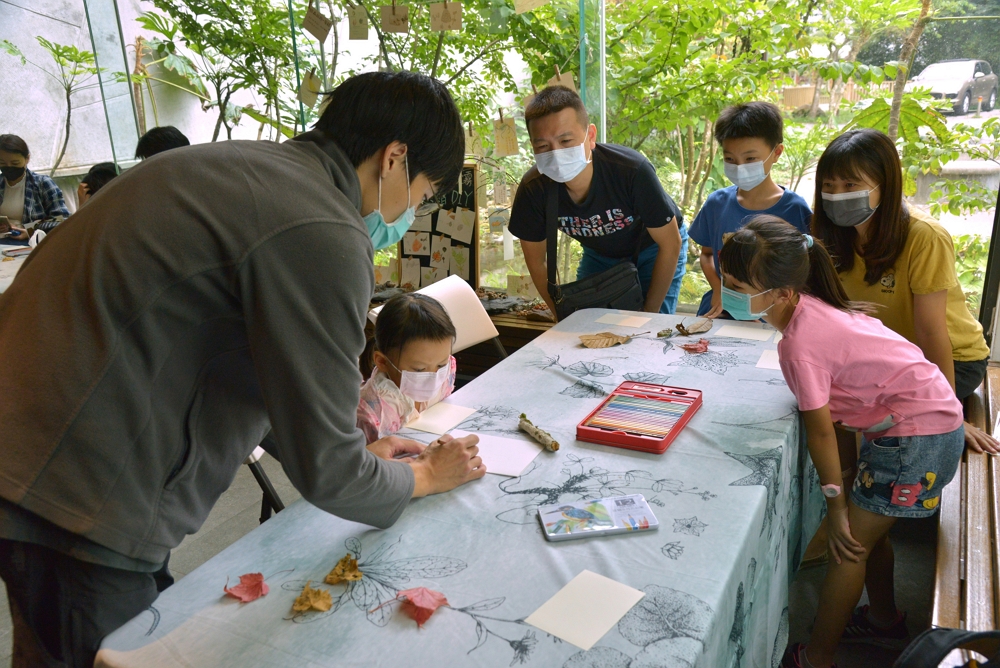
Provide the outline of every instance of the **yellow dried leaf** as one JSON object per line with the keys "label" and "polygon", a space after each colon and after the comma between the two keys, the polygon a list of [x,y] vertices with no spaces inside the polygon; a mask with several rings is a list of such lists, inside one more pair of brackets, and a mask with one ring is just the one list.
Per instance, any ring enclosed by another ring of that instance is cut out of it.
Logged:
{"label": "yellow dried leaf", "polygon": [[357,560],[349,553],[339,561],[331,572],[326,576],[325,581],[327,584],[334,585],[350,581],[359,581],[362,577],[362,572],[358,569]]}
{"label": "yellow dried leaf", "polygon": [[328,591],[320,589],[314,589],[310,587],[310,582],[307,582],[301,593],[295,600],[292,607],[293,611],[298,612],[305,612],[310,610],[314,610],[322,612],[329,611],[332,606],[332,597]]}
{"label": "yellow dried leaf", "polygon": [[587,348],[606,348],[629,342],[632,337],[619,335],[609,332],[604,332],[596,334],[586,334],[579,337],[582,345]]}
{"label": "yellow dried leaf", "polygon": [[674,334],[674,330],[671,328],[667,328],[658,332],[656,336],[659,338],[666,338],[670,337]]}
{"label": "yellow dried leaf", "polygon": [[680,334],[684,336],[689,336],[702,333],[707,332],[713,327],[713,321],[708,318],[704,318],[695,321],[691,326],[685,326],[683,322],[677,325],[677,329]]}

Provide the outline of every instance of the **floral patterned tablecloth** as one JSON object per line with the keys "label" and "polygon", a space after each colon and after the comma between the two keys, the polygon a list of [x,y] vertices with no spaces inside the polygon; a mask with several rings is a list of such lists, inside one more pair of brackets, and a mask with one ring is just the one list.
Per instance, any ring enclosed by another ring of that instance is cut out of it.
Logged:
{"label": "floral patterned tablecloth", "polygon": [[[336,518],[300,500],[167,589],[151,607],[104,640],[97,666],[514,666],[580,668],[777,667],[788,637],[788,589],[806,542],[825,510],[815,471],[810,464],[794,401],[779,371],[755,367],[763,352],[777,344],[708,334],[658,339],[656,333],[683,320],[679,316],[655,315],[640,329],[596,323],[608,310],[579,311],[453,395],[450,402],[479,409],[460,428],[518,438],[517,419],[522,411],[562,443],[558,453],[542,452],[519,478],[492,476],[444,494],[414,501],[393,528],[383,531]],[[655,455],[575,441],[575,425],[623,380],[647,381],[703,390],[705,404],[664,455]],[[524,619],[585,568],[645,591],[646,595],[592,650],[584,652],[524,623]],[[554,543],[544,541],[534,512],[539,505],[630,493],[645,494],[661,524],[657,532]],[[401,590],[420,586],[443,592],[449,602],[420,629],[390,601]],[[223,586],[247,572],[263,572],[270,594],[246,605],[223,595]],[[329,612],[292,613],[291,604],[306,582],[329,590],[334,604]],[[348,552],[357,558],[363,578],[333,587],[322,583],[326,573]],[[610,349],[581,348],[579,333],[645,334]],[[686,354],[678,345],[703,337],[711,341],[708,353]],[[429,441],[429,434],[404,434]]]}

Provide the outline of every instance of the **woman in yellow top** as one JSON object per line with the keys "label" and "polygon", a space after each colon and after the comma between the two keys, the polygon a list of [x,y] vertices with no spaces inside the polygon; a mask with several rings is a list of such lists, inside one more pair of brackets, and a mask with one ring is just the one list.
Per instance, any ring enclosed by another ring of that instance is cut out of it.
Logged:
{"label": "woman in yellow top", "polygon": [[[873,129],[849,130],[832,141],[819,160],[816,173],[816,193],[812,223],[813,235],[822,240],[831,252],[849,299],[876,304],[875,316],[889,328],[920,347],[927,359],[939,367],[961,400],[971,395],[984,379],[990,350],[984,339],[981,325],[970,313],[955,270],[954,246],[950,234],[933,219],[905,205],[902,199],[902,171],[895,145],[886,135]],[[966,445],[977,451],[997,452],[997,441],[966,422]]]}

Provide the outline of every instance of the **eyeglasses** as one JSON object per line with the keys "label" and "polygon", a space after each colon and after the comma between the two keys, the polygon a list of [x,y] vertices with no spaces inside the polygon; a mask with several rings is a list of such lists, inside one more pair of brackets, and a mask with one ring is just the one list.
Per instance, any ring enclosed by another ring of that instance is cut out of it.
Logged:
{"label": "eyeglasses", "polygon": [[442,207],[439,202],[432,200],[425,200],[415,209],[415,216],[425,216],[430,215],[440,210]]}

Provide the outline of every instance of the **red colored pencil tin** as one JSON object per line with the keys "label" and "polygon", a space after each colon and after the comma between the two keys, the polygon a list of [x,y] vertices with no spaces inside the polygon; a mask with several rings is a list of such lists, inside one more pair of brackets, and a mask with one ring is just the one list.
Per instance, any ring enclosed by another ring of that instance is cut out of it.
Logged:
{"label": "red colored pencil tin", "polygon": [[659,454],[666,450],[702,405],[702,392],[698,390],[631,381],[626,381],[620,385],[592,412],[577,426],[577,440]]}

